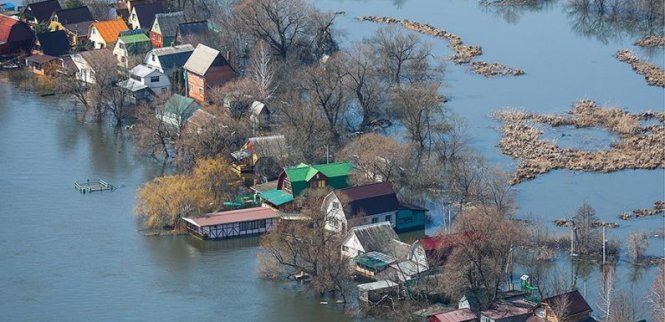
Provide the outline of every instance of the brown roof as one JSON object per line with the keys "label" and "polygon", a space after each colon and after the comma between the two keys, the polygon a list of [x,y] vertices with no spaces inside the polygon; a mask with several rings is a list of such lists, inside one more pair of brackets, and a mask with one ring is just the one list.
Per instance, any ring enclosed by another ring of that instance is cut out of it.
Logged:
{"label": "brown roof", "polygon": [[593,310],[591,308],[584,298],[579,292],[578,289],[570,292],[557,295],[543,300],[542,303],[544,303],[551,307],[555,306],[559,303],[567,303],[566,309],[563,314],[565,318],[566,317],[574,315],[585,312],[590,312]]}
{"label": "brown roof", "polygon": [[195,218],[183,218],[186,220],[201,227],[202,226],[211,226],[232,223],[259,220],[279,217],[278,213],[275,209],[267,207],[258,207],[254,208],[251,208],[219,212],[206,214]]}
{"label": "brown roof", "polygon": [[49,62],[53,60],[57,60],[59,58],[47,55],[37,54],[38,55],[33,55],[26,58],[26,61],[33,62],[41,64]]}
{"label": "brown roof", "polygon": [[460,309],[442,313],[434,315],[434,318],[440,322],[460,322],[473,321],[477,321],[477,317],[471,310],[467,308],[462,308],[464,309]]}
{"label": "brown roof", "polygon": [[360,214],[369,215],[378,214],[397,210],[399,207],[399,202],[391,184],[388,182],[379,182],[360,186],[337,190],[334,193],[343,205],[344,210],[350,212],[346,215],[353,216]]}
{"label": "brown roof", "polygon": [[481,315],[489,318],[493,320],[497,320],[502,319],[526,315],[530,315],[534,309],[533,305],[531,305],[523,301],[517,301],[510,303],[504,303],[496,304],[490,309],[482,311]]}

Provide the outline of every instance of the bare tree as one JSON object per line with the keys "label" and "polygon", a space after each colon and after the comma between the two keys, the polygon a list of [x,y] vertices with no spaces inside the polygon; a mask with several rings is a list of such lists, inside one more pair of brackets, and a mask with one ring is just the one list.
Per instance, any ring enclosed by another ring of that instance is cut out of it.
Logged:
{"label": "bare tree", "polygon": [[136,136],[137,147],[143,152],[156,157],[162,157],[166,160],[173,156],[170,150],[172,140],[175,135],[174,131],[174,127],[157,118],[158,114],[163,113],[163,105],[159,103],[142,103],[137,108],[137,116],[138,122],[134,125],[132,129]]}
{"label": "bare tree", "polygon": [[267,46],[264,41],[260,41],[253,52],[250,68],[250,72],[249,76],[256,86],[257,92],[256,96],[258,100],[263,101],[268,100],[273,97],[277,85],[274,81],[275,72],[271,63],[272,55],[268,50]]}
{"label": "bare tree", "polygon": [[651,307],[653,319],[657,322],[665,322],[665,265],[661,264],[658,270],[651,289],[649,295],[648,293],[647,299]]}
{"label": "bare tree", "polygon": [[605,320],[610,320],[613,314],[614,307],[612,305],[613,301],[615,297],[615,271],[614,267],[608,265],[603,268],[603,275],[600,281],[599,294],[599,298],[600,302],[598,306]]}
{"label": "bare tree", "polygon": [[589,204],[585,203],[577,210],[573,219],[574,223],[575,241],[577,248],[577,252],[581,254],[587,255],[599,252],[601,242],[601,238],[599,230],[595,224],[597,222],[596,211]]}
{"label": "bare tree", "polygon": [[372,46],[363,43],[359,43],[343,54],[347,55],[344,60],[346,64],[345,68],[347,76],[345,80],[345,85],[354,97],[353,103],[356,107],[357,112],[361,117],[361,121],[359,127],[359,131],[365,131],[369,129],[371,124],[384,114],[385,110],[382,106],[386,99],[387,87],[378,73],[376,63],[378,59],[378,55]]}
{"label": "bare tree", "polygon": [[648,245],[648,239],[646,233],[642,232],[633,232],[628,236],[627,240],[628,254],[631,259],[636,262],[642,258],[647,249]]}

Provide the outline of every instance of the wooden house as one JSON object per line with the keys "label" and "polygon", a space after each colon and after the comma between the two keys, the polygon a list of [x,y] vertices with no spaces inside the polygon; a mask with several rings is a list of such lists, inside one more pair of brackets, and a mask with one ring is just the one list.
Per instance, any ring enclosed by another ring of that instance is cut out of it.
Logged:
{"label": "wooden house", "polygon": [[401,241],[388,221],[374,224],[352,227],[342,242],[341,254],[346,257],[354,259],[356,272],[368,278],[393,280],[401,282],[410,280],[418,277],[429,270],[429,266],[424,249],[418,240],[411,245]]}
{"label": "wooden house", "polygon": [[539,307],[535,311],[535,317],[529,319],[529,322],[579,322],[594,321],[591,316],[592,309],[578,290],[576,290],[551,297],[542,300]]}
{"label": "wooden house", "polygon": [[182,218],[186,225],[188,231],[193,235],[202,239],[223,239],[248,236],[256,236],[267,232],[275,228],[278,222],[279,216],[277,211],[268,207],[256,207],[254,208],[249,208],[211,213],[195,217],[188,217]]}
{"label": "wooden house", "polygon": [[133,93],[134,101],[149,100],[153,97],[165,97],[170,95],[171,85],[169,78],[163,73],[153,68],[140,64],[129,70],[129,78],[117,84]]}
{"label": "wooden house", "polygon": [[428,322],[478,322],[479,320],[475,313],[466,307],[462,309],[458,309],[446,312],[439,313],[429,317]]}
{"label": "wooden house", "polygon": [[185,64],[194,51],[194,47],[189,44],[180,45],[160,48],[154,48],[146,54],[143,62],[144,64],[155,68],[170,76],[175,73],[181,74],[180,69],[184,67]]}
{"label": "wooden house", "polygon": [[0,55],[15,54],[23,52],[24,53],[29,53],[33,45],[35,37],[32,30],[28,24],[5,15],[0,15]]}
{"label": "wooden house", "polygon": [[147,53],[151,48],[151,44],[150,40],[142,30],[121,31],[113,51],[114,56],[117,58],[119,65],[125,68],[129,68],[130,64],[130,58]]}
{"label": "wooden house", "polygon": [[70,48],[69,44],[69,40],[65,31],[59,30],[57,31],[53,31],[41,33],[38,33],[36,37],[37,39],[34,50],[35,51],[41,54],[57,57],[68,54]]}
{"label": "wooden house", "polygon": [[116,18],[116,19],[104,21],[97,21],[92,23],[90,27],[89,40],[95,49],[108,48],[114,48],[120,34],[120,32],[129,30],[129,28],[121,18]]}
{"label": "wooden house", "polygon": [[265,176],[266,181],[276,179],[282,169],[278,166],[278,170],[272,169],[258,169],[263,165],[269,165],[266,159],[272,158],[275,162],[286,156],[288,150],[285,137],[282,135],[271,135],[273,136],[255,137],[249,138],[240,150],[236,151],[231,154],[233,160],[232,167],[239,173],[256,173],[254,174]]}
{"label": "wooden house", "polygon": [[399,232],[420,229],[424,229],[427,209],[400,202],[392,186],[388,181],[335,190],[325,197],[322,208],[328,218],[326,225],[327,230],[338,232],[346,232],[350,220],[353,225],[359,225],[382,222],[388,222]]}
{"label": "wooden house", "polygon": [[164,8],[161,3],[157,2],[155,3],[139,3],[132,7],[131,11],[128,18],[128,23],[131,29],[144,29],[149,30],[152,28],[156,15],[167,11]]}
{"label": "wooden house", "polygon": [[259,196],[263,202],[275,207],[280,207],[290,203],[306,189],[311,188],[321,188],[328,187],[341,189],[349,186],[348,179],[353,171],[353,166],[347,162],[336,162],[338,163],[321,164],[312,166],[302,163],[298,166],[285,168],[278,177],[277,182],[277,188],[263,192]]}
{"label": "wooden house", "polygon": [[150,38],[154,47],[162,47],[171,46],[174,42],[177,31],[178,25],[185,22],[184,14],[181,10],[180,12],[163,13],[159,13],[155,15],[154,21],[150,30]]}
{"label": "wooden house", "polygon": [[27,57],[25,60],[26,65],[34,74],[41,75],[54,75],[59,69],[62,64],[61,60],[57,57],[41,54],[37,54]]}
{"label": "wooden house", "polygon": [[199,43],[190,57],[184,67],[186,71],[187,87],[187,95],[201,103],[206,101],[209,96],[209,90],[215,87],[222,86],[233,78],[235,72],[225,57],[219,51]]}
{"label": "wooden house", "polygon": [[47,23],[55,11],[62,9],[58,0],[45,0],[47,1],[36,2],[28,4],[24,7],[22,14],[26,22],[36,25],[36,24]]}
{"label": "wooden house", "polygon": [[156,115],[161,121],[176,128],[183,128],[186,123],[201,106],[194,101],[193,99],[176,94],[173,94],[166,102],[162,111]]}
{"label": "wooden house", "polygon": [[250,124],[256,129],[264,128],[268,128],[270,124],[271,120],[271,112],[269,108],[263,103],[258,101],[254,101],[251,105],[249,109],[249,116]]}
{"label": "wooden house", "polygon": [[94,19],[87,5],[79,7],[57,10],[52,14],[48,28],[50,31],[64,31],[68,35],[70,46],[77,46],[86,42],[88,38],[90,27],[94,20]]}
{"label": "wooden house", "polygon": [[174,44],[178,44],[189,43],[193,45],[197,45],[200,43],[204,43],[212,33],[209,24],[207,20],[200,21],[196,21],[181,23],[178,25],[175,38],[174,40]]}

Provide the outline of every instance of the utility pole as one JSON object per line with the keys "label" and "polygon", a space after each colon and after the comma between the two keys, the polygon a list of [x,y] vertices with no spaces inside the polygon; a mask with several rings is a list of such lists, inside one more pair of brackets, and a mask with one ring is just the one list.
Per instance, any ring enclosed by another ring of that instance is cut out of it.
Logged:
{"label": "utility pole", "polygon": [[330,163],[329,162],[329,145],[326,145],[326,164]]}

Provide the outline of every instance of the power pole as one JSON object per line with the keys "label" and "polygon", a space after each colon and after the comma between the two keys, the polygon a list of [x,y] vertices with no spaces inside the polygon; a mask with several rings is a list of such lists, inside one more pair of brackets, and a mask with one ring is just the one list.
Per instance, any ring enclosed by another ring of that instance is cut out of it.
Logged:
{"label": "power pole", "polygon": [[326,164],[330,163],[329,162],[329,145],[326,145]]}

